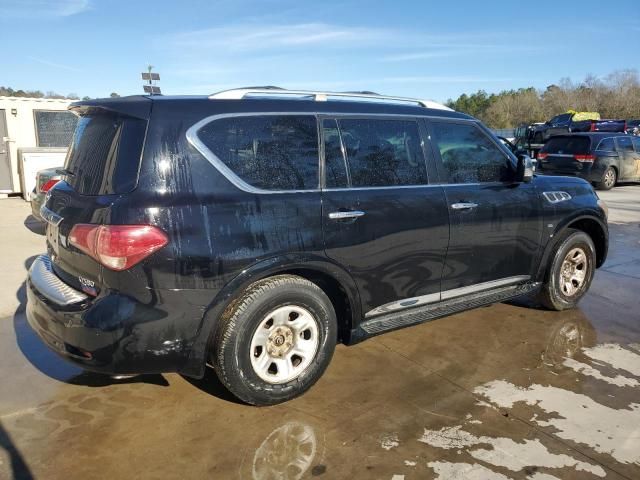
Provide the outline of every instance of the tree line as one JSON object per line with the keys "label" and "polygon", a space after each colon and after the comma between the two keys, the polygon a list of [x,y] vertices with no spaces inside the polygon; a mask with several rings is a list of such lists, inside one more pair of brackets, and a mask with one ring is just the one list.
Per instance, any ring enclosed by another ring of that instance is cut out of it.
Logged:
{"label": "tree line", "polygon": [[484,89],[469,95],[463,94],[455,100],[448,100],[447,105],[451,108],[471,115],[478,118],[492,128],[512,128],[520,125],[546,121],[556,115],[571,110],[580,111],[599,112],[602,118],[621,119],[640,119],[640,77],[637,70],[622,70],[611,73],[602,79],[589,74],[582,82],[576,83],[566,77],[557,84],[550,85],[544,90],[538,90],[532,87],[501,91],[496,94],[488,94]]}
{"label": "tree line", "polygon": [[[14,97],[33,98],[61,99],[76,100],[80,100],[80,97],[75,93],[68,93],[66,96],[53,91],[30,90],[16,89],[9,87],[0,86],[0,96]],[[117,93],[113,91],[109,96],[113,98],[121,96]],[[90,96],[84,96],[81,100],[91,100]]]}

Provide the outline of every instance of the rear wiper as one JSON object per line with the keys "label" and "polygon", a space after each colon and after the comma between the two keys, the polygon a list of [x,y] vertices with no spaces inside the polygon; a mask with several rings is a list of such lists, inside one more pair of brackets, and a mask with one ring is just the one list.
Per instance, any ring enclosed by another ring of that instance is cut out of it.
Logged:
{"label": "rear wiper", "polygon": [[59,175],[75,176],[75,172],[74,174],[71,170],[66,169],[62,168],[64,169],[56,169],[56,173],[61,174]]}

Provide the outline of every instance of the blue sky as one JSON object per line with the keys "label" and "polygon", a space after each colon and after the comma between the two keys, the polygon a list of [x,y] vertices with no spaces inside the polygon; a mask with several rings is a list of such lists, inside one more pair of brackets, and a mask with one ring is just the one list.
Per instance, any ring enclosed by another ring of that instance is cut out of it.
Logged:
{"label": "blue sky", "polygon": [[219,1],[65,0],[0,0],[0,43],[3,47],[0,85],[104,97],[114,90],[122,95],[142,92],[140,74],[150,62],[161,75],[163,94],[206,94],[231,87],[253,85],[275,85],[291,88],[339,90],[372,90],[382,93],[443,100],[481,89],[491,92],[527,86],[542,88],[567,76],[580,81],[588,74],[603,76],[617,69],[640,68],[640,55],[630,39],[640,37],[640,10],[628,4],[604,9],[601,1],[564,2],[539,0],[535,2],[499,1],[381,1],[223,0]]}

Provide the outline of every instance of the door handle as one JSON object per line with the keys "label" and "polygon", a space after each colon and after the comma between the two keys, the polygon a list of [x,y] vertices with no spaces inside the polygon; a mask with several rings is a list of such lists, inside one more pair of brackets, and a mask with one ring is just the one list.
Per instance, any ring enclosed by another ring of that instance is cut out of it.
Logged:
{"label": "door handle", "polygon": [[466,202],[462,202],[460,203],[455,203],[451,205],[451,208],[455,210],[469,210],[478,207],[477,203]]}
{"label": "door handle", "polygon": [[329,219],[336,220],[349,219],[353,219],[361,217],[365,215],[365,211],[352,210],[354,211],[341,211],[333,212],[329,213]]}

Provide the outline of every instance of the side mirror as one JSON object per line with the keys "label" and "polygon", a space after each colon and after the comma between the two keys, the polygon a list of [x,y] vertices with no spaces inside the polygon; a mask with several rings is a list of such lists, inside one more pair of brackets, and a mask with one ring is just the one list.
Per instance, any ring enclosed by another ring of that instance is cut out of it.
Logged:
{"label": "side mirror", "polygon": [[526,154],[519,154],[518,157],[515,179],[518,182],[522,182],[527,183],[531,181],[533,177],[534,173],[533,162],[531,158]]}

